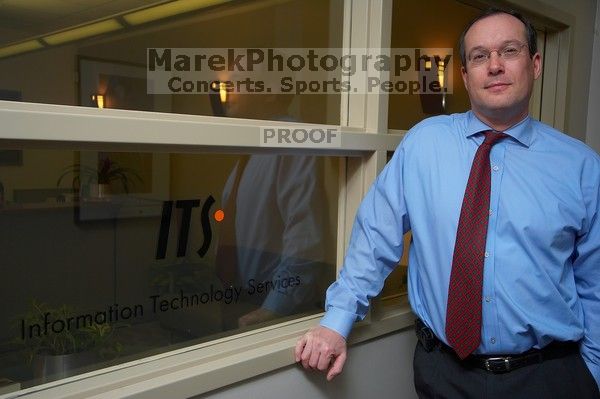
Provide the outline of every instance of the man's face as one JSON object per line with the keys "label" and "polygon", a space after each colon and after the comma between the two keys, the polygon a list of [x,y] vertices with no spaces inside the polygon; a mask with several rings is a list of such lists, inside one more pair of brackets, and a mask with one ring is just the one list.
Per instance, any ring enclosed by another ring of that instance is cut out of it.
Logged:
{"label": "man's face", "polygon": [[[488,121],[500,122],[510,124],[515,123],[527,115],[534,80],[539,77],[541,70],[541,64],[539,52],[530,57],[527,45],[526,28],[520,20],[508,14],[496,14],[477,21],[468,31],[465,37],[466,67],[462,67],[462,77],[470,98],[472,110],[480,117]],[[506,60],[500,57],[496,51],[491,52],[489,60],[482,64],[474,65],[469,59],[470,54],[478,49],[491,50],[501,50],[508,44],[525,44],[517,57]]]}

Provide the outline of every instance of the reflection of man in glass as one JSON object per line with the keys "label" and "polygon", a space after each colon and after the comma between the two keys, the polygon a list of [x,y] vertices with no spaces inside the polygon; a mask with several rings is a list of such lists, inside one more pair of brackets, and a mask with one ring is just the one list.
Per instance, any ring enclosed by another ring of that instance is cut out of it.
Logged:
{"label": "reflection of man in glass", "polygon": [[[241,327],[273,319],[277,317],[319,308],[321,282],[326,225],[324,221],[323,208],[326,204],[323,188],[323,166],[321,160],[313,156],[305,156],[266,154],[255,154],[238,162],[225,185],[222,204],[231,204],[231,195],[235,195],[235,251],[237,266],[235,281],[225,282],[243,288],[240,303],[222,307],[225,328]],[[282,125],[293,119],[286,115],[293,96],[277,94],[233,94],[229,96],[225,109],[226,116],[282,121]],[[222,267],[217,259],[217,268]]]}

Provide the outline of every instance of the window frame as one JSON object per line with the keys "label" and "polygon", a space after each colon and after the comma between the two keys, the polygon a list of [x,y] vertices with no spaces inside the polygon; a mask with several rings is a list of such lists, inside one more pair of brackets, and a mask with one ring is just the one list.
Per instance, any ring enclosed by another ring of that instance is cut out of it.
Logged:
{"label": "window frame", "polygon": [[[340,129],[342,138],[341,147],[325,147],[317,149],[291,149],[267,148],[259,146],[260,128],[281,121],[265,121],[107,109],[96,109],[71,106],[0,101],[0,120],[6,121],[0,135],[0,146],[7,148],[47,148],[124,151],[168,151],[196,153],[265,151],[304,154],[342,156],[357,168],[358,184],[344,184],[349,169],[344,164],[340,169],[340,181],[338,225],[338,251],[336,265],[341,265],[354,215],[354,211],[363,195],[365,188],[362,163],[370,154],[391,152],[399,143],[399,137],[373,132],[348,126],[321,125],[287,122],[286,125]],[[0,398],[89,397],[96,392],[111,392],[118,396],[165,397],[158,392],[169,391],[169,397],[185,398],[227,385],[292,363],[292,348],[297,338],[305,331],[316,324],[323,314],[315,315],[180,349],[36,386],[0,396]],[[364,331],[365,336],[356,335],[352,342],[356,342],[391,331],[390,327],[372,326]],[[157,135],[162,131],[170,131],[168,136]]]}

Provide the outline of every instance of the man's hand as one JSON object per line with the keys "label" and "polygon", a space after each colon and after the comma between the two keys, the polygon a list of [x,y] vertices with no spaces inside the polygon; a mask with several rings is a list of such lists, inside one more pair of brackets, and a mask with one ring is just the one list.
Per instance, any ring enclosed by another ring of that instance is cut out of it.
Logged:
{"label": "man's hand", "polygon": [[273,312],[263,308],[259,308],[246,314],[242,316],[238,319],[238,327],[244,327],[262,322],[268,321],[276,318],[279,316]]}
{"label": "man's hand", "polygon": [[338,333],[321,325],[310,330],[302,337],[298,340],[295,350],[295,356],[296,362],[301,362],[305,369],[315,369],[320,371],[327,372],[327,380],[330,381],[335,377],[341,373],[347,356],[347,350],[346,341],[344,337]]}

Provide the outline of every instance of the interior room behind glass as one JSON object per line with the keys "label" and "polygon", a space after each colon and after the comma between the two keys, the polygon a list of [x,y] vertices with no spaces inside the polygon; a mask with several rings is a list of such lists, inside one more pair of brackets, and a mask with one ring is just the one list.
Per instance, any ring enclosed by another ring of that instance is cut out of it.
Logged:
{"label": "interior room behind glass", "polygon": [[[207,95],[148,95],[146,89],[146,50],[152,48],[342,48],[342,0],[244,0],[126,1],[93,0],[84,2],[59,0],[39,1],[27,0],[23,1],[3,0],[0,6],[0,99],[57,104],[93,106],[88,82],[93,81],[99,94],[106,94],[107,86],[95,75],[102,74],[114,78],[104,105],[117,108],[201,115],[215,115]],[[291,118],[297,121],[339,124],[340,95],[309,94],[297,95],[290,107]],[[92,63],[93,69],[81,65],[82,61]],[[178,3],[184,6],[163,8]],[[139,11],[151,10],[139,17]]]}

